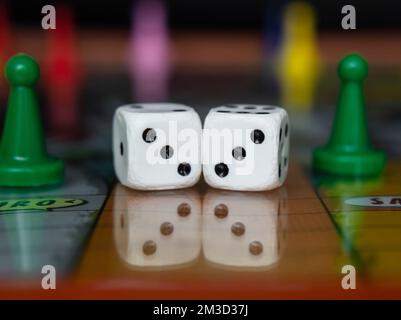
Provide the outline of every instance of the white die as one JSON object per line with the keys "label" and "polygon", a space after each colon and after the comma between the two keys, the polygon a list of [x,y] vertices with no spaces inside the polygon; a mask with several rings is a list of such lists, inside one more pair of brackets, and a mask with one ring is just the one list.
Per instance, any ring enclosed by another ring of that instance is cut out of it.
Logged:
{"label": "white die", "polygon": [[283,232],[285,212],[281,211],[281,192],[265,193],[250,193],[216,190],[210,190],[205,196],[203,204],[203,224],[202,237],[203,253],[207,261],[223,266],[238,267],[267,267],[278,262],[283,244]]}
{"label": "white die", "polygon": [[178,267],[185,265],[197,259],[201,251],[201,201],[198,193],[194,189],[162,191],[156,191],[151,193],[129,189],[119,184],[115,188],[112,196],[115,200],[113,204],[113,233],[117,251],[122,259],[131,266],[145,268],[172,266]]}
{"label": "white die", "polygon": [[212,187],[225,189],[254,191],[271,190],[282,185],[287,175],[289,158],[289,121],[287,113],[284,109],[275,106],[255,105],[225,105],[210,110],[205,121],[203,135],[203,172],[206,182]]}
{"label": "white die", "polygon": [[184,105],[169,103],[144,103],[121,106],[116,110],[113,121],[113,146],[114,166],[117,177],[122,184],[138,190],[157,190],[183,188],[192,186],[199,180],[201,172],[201,122],[198,114],[190,107]]}

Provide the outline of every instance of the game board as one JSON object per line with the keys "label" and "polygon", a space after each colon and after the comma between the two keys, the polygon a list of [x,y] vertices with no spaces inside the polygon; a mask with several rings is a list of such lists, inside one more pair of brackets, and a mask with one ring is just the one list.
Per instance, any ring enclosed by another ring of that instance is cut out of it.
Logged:
{"label": "game board", "polygon": [[[97,292],[101,296],[107,296],[111,291],[123,297],[170,298],[216,298],[220,299],[239,298],[247,299],[284,298],[331,298],[396,297],[399,287],[401,257],[398,252],[399,240],[399,224],[400,188],[398,182],[399,163],[391,163],[382,179],[363,181],[341,181],[321,178],[314,189],[303,172],[296,164],[292,166],[286,186],[272,193],[249,193],[243,201],[249,206],[249,212],[244,212],[239,218],[249,217],[251,221],[260,215],[258,197],[277,202],[277,211],[262,218],[269,221],[270,229],[264,231],[273,233],[271,242],[275,247],[270,253],[272,257],[263,268],[250,265],[236,266],[235,258],[240,258],[239,247],[228,252],[225,260],[215,263],[208,260],[206,243],[212,241],[216,247],[226,230],[216,227],[213,233],[202,233],[203,248],[191,264],[175,268],[163,267],[156,268],[146,267],[135,268],[129,265],[121,253],[121,243],[130,239],[128,230],[136,220],[121,223],[119,217],[123,211],[116,210],[115,202],[125,202],[136,196],[135,192],[123,190],[121,186],[116,186],[106,205],[105,212],[77,271],[76,280],[78,285],[84,284],[88,291]],[[359,290],[347,291],[341,288],[342,269],[343,265],[353,265],[357,269]],[[199,188],[203,200],[215,193],[219,203],[225,203],[229,206],[239,193]],[[210,228],[207,210],[203,210],[202,230]],[[94,272],[95,266],[105,259],[108,263],[104,264],[104,269]],[[256,239],[259,235],[256,231],[252,236]],[[197,235],[188,235],[188,241]],[[99,285],[104,290],[96,291]],[[152,238],[151,232],[147,237]]]}
{"label": "game board", "polygon": [[[269,228],[261,230],[267,233],[272,244],[267,261],[258,266],[236,265],[237,251],[228,251],[223,260],[217,263],[209,260],[205,247],[210,241],[217,246],[224,230],[216,226],[211,228],[208,212],[200,211],[193,213],[197,232],[185,233],[175,247],[169,249],[170,258],[183,252],[182,243],[197,243],[187,262],[174,264],[164,255],[157,266],[133,260],[132,255],[140,255],[141,247],[136,245],[133,231],[143,230],[137,241],[157,238],[159,225],[158,214],[168,217],[177,216],[177,210],[151,210],[163,197],[163,192],[154,195],[130,190],[118,184],[113,187],[87,246],[85,240],[94,224],[105,195],[105,187],[93,184],[82,187],[79,196],[68,190],[34,195],[43,199],[66,197],[84,200],[88,203],[76,204],[73,211],[67,208],[44,212],[27,211],[12,215],[2,212],[2,238],[7,241],[2,241],[2,259],[11,259],[16,262],[8,270],[2,269],[3,278],[0,293],[2,297],[110,298],[168,299],[173,298],[263,299],[268,298],[395,298],[400,289],[398,283],[401,260],[399,253],[399,219],[400,187],[398,183],[399,162],[390,164],[383,179],[371,181],[344,181],[320,180],[316,191],[301,168],[294,163],[290,168],[289,178],[284,187],[274,192],[248,193],[244,199],[249,210],[237,218],[267,220]],[[221,203],[225,203],[233,210],[232,202],[238,197],[239,192],[221,191],[208,188],[202,183],[198,188],[178,191],[167,191],[169,198],[179,193],[185,200],[195,196],[202,200],[213,195]],[[40,266],[42,262],[53,263],[65,274],[55,293],[42,290],[38,278]],[[357,290],[341,290],[341,267],[345,265],[354,265],[357,271]],[[263,215],[259,209],[260,201],[275,202],[276,210]],[[139,202],[137,207],[128,204],[144,197],[151,207]],[[260,230],[251,236],[261,237]],[[148,217],[141,220],[140,215]],[[19,223],[18,233],[15,226]]]}

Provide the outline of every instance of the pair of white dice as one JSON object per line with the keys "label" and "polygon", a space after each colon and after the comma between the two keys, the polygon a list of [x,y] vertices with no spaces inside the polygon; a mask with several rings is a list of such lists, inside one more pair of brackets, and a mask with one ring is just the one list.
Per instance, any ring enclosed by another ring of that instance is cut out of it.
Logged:
{"label": "pair of white dice", "polygon": [[258,191],[274,189],[282,185],[287,175],[289,151],[289,127],[288,116],[285,110],[278,107],[258,105],[226,105],[211,109],[205,120],[203,130],[199,116],[193,108],[184,105],[168,103],[142,103],[122,106],[116,110],[113,122],[113,143],[114,165],[117,177],[123,185],[140,190],[153,190],[174,189],[190,187],[197,183],[203,170],[205,180],[212,187],[224,189]]}

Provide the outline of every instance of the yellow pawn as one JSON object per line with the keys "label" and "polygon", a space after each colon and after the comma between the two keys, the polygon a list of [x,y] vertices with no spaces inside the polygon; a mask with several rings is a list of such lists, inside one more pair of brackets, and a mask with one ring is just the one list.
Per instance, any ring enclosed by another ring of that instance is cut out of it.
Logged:
{"label": "yellow pawn", "polygon": [[305,111],[309,110],[313,104],[315,95],[320,66],[316,35],[316,21],[315,12],[313,8],[310,4],[302,2],[294,2],[289,4],[285,10],[284,16],[283,35],[283,43],[279,53],[277,64],[277,72],[281,90],[281,102],[283,106],[294,110]]}

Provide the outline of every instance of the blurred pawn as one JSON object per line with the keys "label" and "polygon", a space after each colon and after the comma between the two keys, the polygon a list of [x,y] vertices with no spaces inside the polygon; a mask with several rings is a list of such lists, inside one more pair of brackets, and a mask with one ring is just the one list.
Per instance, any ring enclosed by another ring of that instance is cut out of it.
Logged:
{"label": "blurred pawn", "polygon": [[150,101],[154,102],[161,101],[165,101],[168,97],[169,65],[169,43],[167,25],[167,15],[164,1],[154,0],[138,0],[133,7],[132,16],[132,25],[129,48],[129,64],[131,76],[133,84],[133,91],[134,99],[138,101]]}
{"label": "blurred pawn", "polygon": [[[283,14],[283,10],[287,4],[288,0],[283,0],[279,1],[268,1],[266,6],[266,10],[264,18],[264,28],[263,41],[264,53],[268,58],[276,56],[281,44],[282,40],[282,27],[281,18]],[[270,59],[265,59],[268,61]]]}
{"label": "blurred pawn", "polygon": [[79,118],[80,118],[79,97],[80,67],[76,44],[76,34],[73,13],[70,7],[66,6],[58,6],[56,9],[56,29],[52,30],[46,30],[47,40],[47,52],[45,68],[45,78],[49,109],[49,115],[48,122],[50,125],[50,132],[52,136],[63,139],[72,139],[81,136]]}
{"label": "blurred pawn", "polygon": [[320,66],[318,49],[316,35],[316,21],[315,10],[310,4],[303,2],[292,2],[285,8],[283,20],[283,39],[281,48],[278,57],[278,68],[277,72],[280,84],[281,92],[281,104],[285,107],[299,111],[305,111],[310,110],[314,102],[315,95]]}

